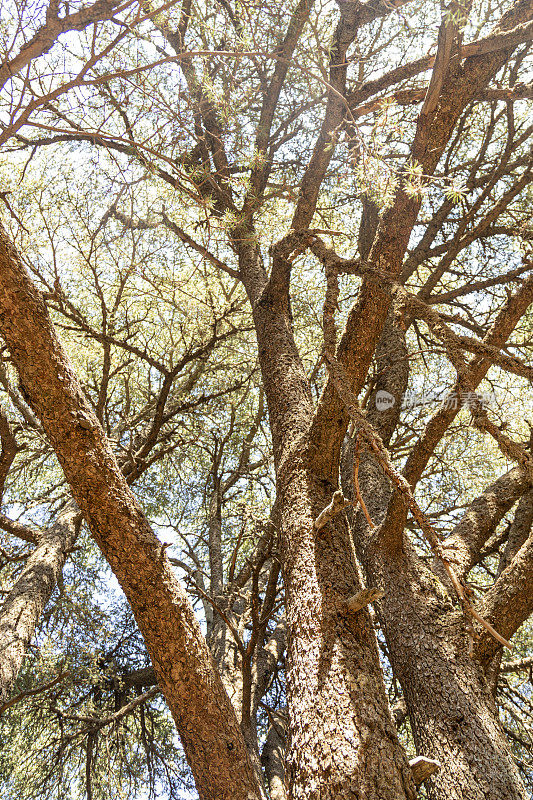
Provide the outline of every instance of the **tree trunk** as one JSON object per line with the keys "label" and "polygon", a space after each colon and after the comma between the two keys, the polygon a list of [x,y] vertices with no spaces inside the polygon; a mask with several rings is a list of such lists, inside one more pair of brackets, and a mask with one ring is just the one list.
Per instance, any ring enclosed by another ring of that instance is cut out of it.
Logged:
{"label": "tree trunk", "polygon": [[28,646],[34,635],[36,627],[51,596],[63,567],[68,550],[73,546],[77,535],[77,523],[80,519],[79,511],[73,502],[66,508],[49,530],[45,532],[34,551],[29,557],[21,574],[10,591],[0,609],[0,702],[5,701],[11,690],[23,663]]}
{"label": "tree trunk", "polygon": [[389,557],[373,575],[376,585],[389,590],[379,605],[394,674],[402,685],[418,753],[438,760],[442,767],[427,783],[428,796],[433,800],[524,800],[528,797],[513,761],[509,745],[499,723],[493,698],[483,670],[469,654],[470,641],[464,617],[435,586],[437,579],[421,566],[415,572],[412,567],[414,560],[399,557],[395,562]]}
{"label": "tree trunk", "polygon": [[313,479],[295,457],[290,474],[281,476],[283,563],[288,629],[288,660],[287,691],[290,725],[287,764],[290,800],[331,800],[340,798],[364,800],[397,800],[416,797],[405,755],[398,741],[386,697],[373,627],[366,608],[354,614],[346,609],[346,601],[360,590],[361,585],[355,562],[351,557],[346,525],[342,515],[316,534],[312,522],[332,497],[313,483]]}
{"label": "tree trunk", "polygon": [[336,487],[317,478],[310,468],[309,437],[314,411],[308,381],[297,351],[292,332],[284,269],[289,265],[279,264],[267,287],[253,252],[248,252],[249,261],[242,266],[249,279],[245,282],[253,309],[259,354],[273,440],[281,534],[281,555],[288,633],[287,696],[289,719],[287,750],[287,779],[289,800],[414,800],[415,791],[405,754],[398,741],[385,692],[374,631],[366,608],[355,614],[347,612],[345,602],[362,587],[352,551],[343,514],[316,533],[313,522],[330,502]]}
{"label": "tree trunk", "polygon": [[[387,643],[392,668],[402,687],[418,754],[438,760],[442,767],[427,783],[428,796],[433,800],[526,800],[527,796],[513,761],[509,746],[498,720],[493,698],[483,669],[471,656],[470,633],[463,612],[455,608],[445,587],[418,557],[405,537],[400,546],[394,549],[370,534],[366,520],[361,512],[350,515],[354,544],[370,584],[386,593],[377,606]],[[377,526],[383,520],[391,494],[389,481],[370,456],[365,456],[359,469],[359,480],[370,515]],[[351,458],[345,457],[343,484],[345,494],[349,496],[351,480]]]}
{"label": "tree trunk", "polygon": [[186,593],[175,577],[164,547],[154,534],[122,475],[110,446],[83,392],[52,325],[44,302],[4,232],[0,228],[0,328],[18,372],[23,393],[41,421],[60,462],[73,494],[97,543],[106,557],[129,601],[151,657],[155,672],[175,721],[202,800],[255,800],[262,796],[238,723]]}
{"label": "tree trunk", "polygon": [[269,790],[270,800],[287,800],[287,796],[285,786],[285,771],[284,767],[285,753],[286,729],[286,721],[282,717],[280,713],[273,712],[270,726],[262,752],[261,760],[265,770],[265,776]]}
{"label": "tree trunk", "polygon": [[[386,517],[392,494],[390,482],[372,455],[365,453],[360,458],[358,474],[360,488],[369,514],[376,527],[371,529],[362,510],[348,512],[353,544],[370,585],[384,591],[384,598],[376,604],[385,636],[392,668],[402,687],[418,754],[438,760],[441,768],[426,784],[430,800],[525,800],[526,794],[514,764],[508,743],[501,728],[487,678],[481,666],[472,658],[470,632],[463,612],[455,607],[445,585],[419,558],[406,536],[401,531],[398,541],[391,541],[379,527]],[[376,352],[378,380],[367,404],[367,418],[379,431],[385,443],[389,442],[399,418],[402,396],[407,386],[409,367],[404,335],[390,317]],[[353,439],[344,449],[342,468],[342,486],[346,497],[354,497],[353,472],[355,445]],[[494,500],[491,516],[486,509],[487,499],[484,495],[473,504],[476,524],[488,527],[486,516],[500,520],[500,507]],[[503,496],[497,499],[507,508],[509,487],[519,479],[512,471],[495,487]],[[383,412],[376,407],[376,395],[381,389],[396,397],[396,402]],[[464,517],[471,520],[472,510]]]}

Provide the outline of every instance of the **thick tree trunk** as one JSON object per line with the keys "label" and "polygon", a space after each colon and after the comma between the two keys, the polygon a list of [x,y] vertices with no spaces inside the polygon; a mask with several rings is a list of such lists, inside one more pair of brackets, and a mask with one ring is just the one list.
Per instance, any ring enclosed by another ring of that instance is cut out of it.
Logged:
{"label": "thick tree trunk", "polygon": [[366,608],[355,614],[347,612],[346,601],[362,587],[350,546],[345,518],[341,515],[318,532],[314,528],[314,520],[329,503],[337,487],[318,479],[310,469],[309,436],[314,411],[309,385],[294,342],[282,270],[279,285],[261,289],[261,267],[247,263],[248,291],[253,308],[260,362],[270,418],[276,470],[281,536],[281,560],[284,583],[288,634],[287,696],[289,717],[287,752],[287,779],[289,800],[414,800],[415,791],[405,753],[399,743],[386,696],[373,627]]}
{"label": "thick tree trunk", "polygon": [[295,456],[290,472],[280,476],[282,504],[283,570],[286,591],[286,610],[289,629],[287,691],[290,724],[287,764],[290,799],[331,800],[340,798],[364,800],[398,800],[415,796],[409,768],[403,750],[399,744],[386,697],[373,627],[366,608],[354,614],[347,610],[346,601],[360,590],[361,585],[355,562],[351,557],[347,530],[342,516],[316,534],[312,522],[332,497],[321,487],[313,485],[313,479]]}
{"label": "thick tree trunk", "polygon": [[151,657],[157,678],[174,718],[202,800],[257,800],[262,794],[236,718],[185,591],[175,577],[163,546],[155,536],[122,475],[110,446],[82,390],[51,323],[44,303],[4,232],[0,228],[0,330],[10,351],[25,397],[41,421],[61,464],[74,496],[94,537],[110,564],[129,601]]}
{"label": "thick tree trunk", "polygon": [[[418,754],[439,760],[441,768],[427,783],[428,796],[433,800],[526,800],[527,796],[513,761],[508,743],[500,726],[487,678],[479,663],[471,657],[471,641],[466,620],[461,610],[455,608],[445,586],[418,558],[406,539],[397,549],[384,546],[375,536],[371,539],[365,517],[360,513],[350,516],[354,543],[370,584],[386,592],[378,607],[394,674],[402,685]],[[391,492],[387,478],[368,455],[362,462],[359,473],[364,498],[373,521],[378,525],[385,515]],[[349,496],[351,480],[350,459],[346,458],[343,487]]]}
{"label": "thick tree trunk", "polygon": [[499,723],[491,691],[482,668],[469,654],[470,642],[463,614],[435,589],[436,579],[429,573],[423,574],[421,565],[415,573],[412,567],[414,560],[400,558],[394,561],[389,558],[373,576],[377,585],[389,590],[379,605],[394,673],[402,685],[418,753],[438,760],[442,767],[427,783],[428,796],[433,800],[525,800],[528,796],[522,784],[511,754],[509,745]]}
{"label": "thick tree trunk", "polygon": [[[394,674],[401,683],[418,754],[438,760],[442,767],[426,784],[430,800],[525,800],[526,794],[512,758],[509,746],[499,723],[488,681],[482,668],[471,656],[471,641],[465,616],[454,605],[447,589],[420,559],[404,535],[395,543],[381,537],[379,526],[386,516],[392,493],[389,480],[372,456],[365,454],[361,457],[358,473],[361,491],[371,518],[377,527],[371,530],[362,511],[348,513],[354,546],[370,585],[386,593],[377,606]],[[408,373],[404,336],[390,318],[376,352],[379,379],[367,405],[368,419],[378,430],[387,444],[399,419],[400,399],[407,385]],[[490,489],[473,504],[456,530],[467,531],[468,522],[484,530],[486,539],[490,519],[497,522],[516,496],[516,482],[524,489],[519,475],[512,471],[494,485],[498,498],[493,500]],[[345,448],[342,467],[342,486],[346,497],[354,497],[353,473],[354,441]],[[381,389],[396,397],[396,403],[383,412],[376,407],[376,394]]]}

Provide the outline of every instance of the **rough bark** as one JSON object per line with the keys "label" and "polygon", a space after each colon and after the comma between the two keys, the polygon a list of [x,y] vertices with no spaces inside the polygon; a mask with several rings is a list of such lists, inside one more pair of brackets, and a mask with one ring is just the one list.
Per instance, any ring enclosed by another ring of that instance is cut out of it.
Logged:
{"label": "rough bark", "polygon": [[362,587],[351,549],[344,517],[340,516],[316,533],[313,522],[331,499],[336,486],[320,479],[312,469],[309,454],[309,433],[314,411],[309,386],[292,334],[287,289],[289,264],[276,263],[268,286],[254,247],[242,248],[242,271],[253,309],[263,383],[267,400],[274,448],[288,635],[287,694],[290,732],[287,747],[287,780],[290,800],[331,800],[339,798],[366,800],[402,800],[416,796],[405,754],[398,742],[384,688],[374,631],[366,608],[354,615],[346,612],[345,601]]}
{"label": "rough bark", "polygon": [[261,793],[238,723],[185,591],[175,577],[162,544],[155,536],[122,475],[109,444],[82,390],[52,325],[45,304],[2,229],[0,235],[0,329],[16,366],[25,396],[39,418],[58,457],[73,494],[93,536],[110,564],[132,607],[138,626],[144,637],[158,680],[174,718],[201,798],[255,800]]}
{"label": "rough bark", "polygon": [[35,632],[36,627],[51,596],[63,567],[67,553],[74,543],[77,535],[77,524],[80,520],[79,511],[72,501],[47,532],[43,533],[37,546],[28,559],[21,574],[10,591],[0,609],[0,702],[5,701],[19,673],[29,644]]}
{"label": "rough bark", "polygon": [[271,722],[262,753],[261,758],[265,771],[265,775],[269,791],[270,800],[287,800],[287,796],[285,786],[285,774],[284,763],[285,753],[286,721],[280,713],[271,713]]}
{"label": "rough bark", "polygon": [[[418,754],[439,760],[442,768],[427,782],[430,800],[519,800],[525,800],[526,796],[506,740],[498,722],[496,709],[484,671],[471,656],[471,641],[468,626],[462,612],[455,609],[445,588],[417,557],[405,540],[401,550],[389,552],[372,545],[364,516],[360,514],[353,521],[354,539],[370,583],[386,592],[378,606],[394,673],[402,685]],[[374,520],[378,525],[390,491],[380,471],[367,469],[364,496]],[[350,492],[346,481],[345,493]]]}
{"label": "rough bark", "polygon": [[438,760],[442,767],[427,783],[428,796],[433,800],[524,800],[528,797],[520,779],[507,741],[499,723],[492,695],[483,670],[470,655],[470,639],[462,612],[455,609],[429,572],[425,574],[421,565],[414,569],[415,558],[373,560],[372,579],[381,588],[393,587],[380,603],[380,617],[383,622],[393,670],[404,691],[417,752]]}
{"label": "rough bark", "polygon": [[[362,511],[349,513],[354,545],[370,584],[385,593],[377,607],[386,638],[391,664],[403,690],[417,752],[440,762],[441,768],[426,784],[429,797],[433,800],[524,800],[526,795],[498,719],[491,691],[483,669],[471,656],[472,642],[468,624],[462,612],[455,607],[446,588],[418,557],[406,537],[402,535],[400,547],[391,548],[379,537],[379,526],[383,521],[393,494],[389,481],[371,456],[367,455],[360,461],[359,482],[366,505],[378,532],[370,528]],[[401,349],[388,335],[384,335],[378,348],[378,370],[381,377],[379,388],[397,396],[407,381],[408,363],[401,355]],[[368,416],[387,443],[399,417],[398,405],[382,413],[375,406],[376,387],[368,402]],[[345,450],[343,461],[343,491],[347,497],[354,496],[352,483],[354,448],[353,441]],[[512,471],[503,481],[508,491],[502,503],[506,506],[517,481],[524,490],[520,477]],[[467,515],[463,534],[477,532],[476,519]],[[474,507],[487,512],[487,497],[483,496]],[[491,520],[500,513],[499,504],[490,502]],[[482,513],[477,520],[488,536],[487,517]]]}
{"label": "rough bark", "polygon": [[314,516],[328,498],[302,462],[281,478],[282,485],[284,577],[286,589],[286,610],[289,629],[287,691],[291,724],[287,763],[290,797],[314,800],[329,798],[351,798],[361,800],[383,800],[414,797],[408,765],[398,741],[385,694],[373,627],[366,608],[352,615],[345,608],[346,600],[362,587],[350,549],[344,518],[337,518],[316,535],[313,529]]}

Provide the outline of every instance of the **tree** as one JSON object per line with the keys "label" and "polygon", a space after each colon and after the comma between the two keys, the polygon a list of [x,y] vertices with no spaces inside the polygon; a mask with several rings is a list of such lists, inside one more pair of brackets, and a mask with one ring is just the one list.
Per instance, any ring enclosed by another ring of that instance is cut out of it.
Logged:
{"label": "tree", "polygon": [[[401,685],[416,751],[439,762],[439,769],[426,783],[429,798],[526,798],[494,701],[502,649],[531,614],[531,457],[522,424],[496,419],[479,393],[496,380],[520,388],[532,375],[522,354],[528,348],[533,281],[528,253],[531,158],[525,104],[532,87],[521,82],[530,48],[533,5],[525,0],[496,9],[453,4],[442,12],[426,5],[338,2],[338,11],[298,2],[286,23],[283,5],[181,5],[96,4],[72,10],[54,3],[20,44],[30,10],[21,4],[6,35],[3,148],[20,168],[20,199],[4,192],[15,244],[3,232],[0,244],[0,328],[11,362],[2,382],[11,404],[1,426],[4,483],[18,457],[18,425],[53,448],[72,494],[42,533],[5,514],[2,529],[36,546],[6,599],[1,618],[4,641],[0,672],[8,692],[84,519],[128,599],[179,734],[201,798],[283,796],[279,752],[285,747],[288,797],[414,798],[416,777],[398,737],[385,689],[373,619],[366,607],[372,598],[392,675]],[[203,601],[207,641],[172,564],[128,485],[159,466],[180,440],[175,418],[249,387],[252,412],[231,400],[229,421],[208,447],[207,540],[178,554],[193,596]],[[29,246],[23,183],[49,149],[98,176],[96,195],[73,190],[70,170],[28,200],[42,216],[47,239]],[[201,262],[196,300],[207,308],[212,331],[188,333],[174,295],[187,257]],[[265,509],[249,534],[230,541],[223,519],[248,480],[248,491]],[[103,358],[82,387],[51,318],[77,342],[82,333]],[[446,474],[455,458],[467,467],[484,452],[501,465],[502,475],[486,469],[478,496]],[[401,399],[439,373],[448,389],[438,408],[410,408]],[[262,436],[263,396],[268,410],[276,500],[267,507],[268,461]],[[279,672],[286,645],[287,743],[281,696],[269,707],[272,680]],[[239,362],[239,353],[249,353],[253,325],[261,379]],[[168,315],[161,343],[150,341],[163,303]],[[69,267],[73,253],[85,260],[87,274]],[[118,236],[132,241],[126,268]],[[261,714],[269,721],[260,764]],[[88,744],[86,794],[92,794]],[[277,605],[282,573],[284,617]],[[171,258],[174,269],[150,268]],[[481,581],[481,599],[467,583]],[[57,192],[59,215],[49,207]]]}

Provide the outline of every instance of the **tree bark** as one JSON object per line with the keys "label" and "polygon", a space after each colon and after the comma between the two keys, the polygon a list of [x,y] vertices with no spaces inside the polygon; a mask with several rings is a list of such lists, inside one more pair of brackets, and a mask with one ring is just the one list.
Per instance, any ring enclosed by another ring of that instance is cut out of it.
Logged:
{"label": "tree bark", "polygon": [[394,673],[402,685],[408,709],[417,752],[438,760],[442,768],[426,782],[430,800],[525,800],[528,796],[522,784],[505,736],[500,726],[493,698],[484,672],[479,663],[470,656],[470,639],[462,612],[455,609],[438,584],[437,579],[420,565],[414,570],[415,556],[394,559],[388,557],[380,562],[374,558],[372,577],[376,585],[389,590],[379,605]]}
{"label": "tree bark", "polygon": [[18,372],[23,393],[40,420],[58,457],[73,494],[97,543],[106,557],[129,601],[151,657],[155,672],[175,721],[202,800],[255,800],[262,796],[238,723],[185,591],[175,577],[163,546],[154,534],[121,473],[110,446],[82,389],[52,325],[44,302],[4,232],[0,228],[0,328]]}
{"label": "tree bark", "polygon": [[6,700],[21,668],[29,644],[34,635],[36,627],[51,596],[63,567],[67,552],[75,542],[80,515],[75,503],[71,502],[48,531],[43,534],[36,548],[29,557],[21,574],[10,591],[0,609],[0,703]]}
{"label": "tree bark", "polygon": [[265,771],[265,775],[269,791],[270,800],[287,800],[287,796],[285,786],[285,771],[284,767],[285,753],[286,729],[286,722],[279,713],[273,713],[270,726],[262,752],[261,758]]}
{"label": "tree bark", "polygon": [[385,692],[373,626],[366,608],[353,615],[346,608],[346,601],[361,588],[360,577],[350,545],[345,519],[340,515],[317,533],[313,523],[330,500],[337,487],[319,478],[313,470],[309,447],[314,410],[309,384],[293,338],[287,289],[289,264],[277,262],[268,285],[255,249],[241,245],[241,271],[253,310],[259,355],[272,432],[281,536],[281,560],[284,584],[288,635],[287,694],[289,721],[286,768],[289,800],[414,800],[415,791],[405,753],[399,743]]}
{"label": "tree bark", "polygon": [[[471,638],[463,613],[454,607],[445,588],[438,579],[418,558],[405,538],[401,549],[393,551],[369,545],[368,532],[362,534],[366,521],[361,513],[353,521],[354,540],[370,584],[386,592],[378,607],[393,671],[402,686],[418,754],[439,760],[441,768],[427,783],[428,796],[433,800],[524,800],[527,796],[513,761],[508,743],[500,726],[487,678],[480,664],[471,657]],[[368,476],[386,481],[378,471],[368,469],[366,486],[363,494],[375,523],[381,522],[370,499],[375,496],[383,512],[391,488],[369,483]],[[345,495],[350,490],[345,484]]]}
{"label": "tree bark", "polygon": [[320,486],[312,474],[295,457],[291,470],[280,476],[284,577],[289,635],[287,689],[290,723],[287,764],[290,799],[323,800],[337,798],[365,800],[396,800],[415,797],[406,757],[398,741],[385,693],[373,626],[366,608],[354,614],[346,608],[346,601],[362,588],[355,562],[350,556],[348,533],[343,516],[338,517],[317,534],[313,527],[314,520],[331,495]]}
{"label": "tree bark", "polygon": [[[393,492],[388,479],[371,455],[363,454],[358,471],[361,493],[376,528],[371,529],[362,511],[348,514],[355,548],[370,585],[382,590],[385,596],[376,604],[386,639],[392,668],[402,687],[418,754],[435,759],[442,765],[426,783],[430,800],[526,800],[527,796],[514,763],[507,740],[499,724],[496,708],[484,670],[472,656],[471,633],[463,613],[455,607],[445,585],[419,558],[404,534],[393,548],[388,539],[380,536],[380,525],[386,516]],[[388,443],[399,417],[399,403],[383,413],[376,408],[376,394],[381,388],[398,398],[405,389],[409,367],[398,340],[401,335],[388,326],[377,350],[379,381],[368,401],[368,418]],[[464,533],[464,539],[477,521],[487,537],[490,533],[487,518],[501,519],[499,503],[489,503],[491,514],[486,509],[490,490],[471,506],[479,513],[477,517],[469,510],[457,530]],[[345,496],[353,497],[354,442],[344,449],[342,483]],[[523,492],[525,485],[517,469],[500,480],[508,490],[502,500],[505,507],[517,482]]]}

